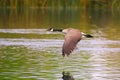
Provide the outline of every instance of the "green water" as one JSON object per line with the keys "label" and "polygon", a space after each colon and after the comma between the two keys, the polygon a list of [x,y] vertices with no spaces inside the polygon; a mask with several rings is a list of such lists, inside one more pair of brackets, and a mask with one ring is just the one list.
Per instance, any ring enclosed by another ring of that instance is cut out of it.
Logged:
{"label": "green water", "polygon": [[[103,10],[88,10],[87,12],[81,8],[79,9],[63,9],[57,10],[47,9],[48,10],[37,9],[2,9],[1,7],[0,12],[0,79],[3,80],[63,80],[67,75],[70,78],[77,80],[119,80],[120,78],[120,40],[120,32],[119,34],[120,28],[120,16],[118,11],[115,12]],[[78,29],[84,32],[92,34],[95,38],[89,39],[83,38],[78,45],[78,48],[68,57],[63,58],[61,54],[62,45],[64,40],[64,34],[56,32],[54,33],[46,31],[46,30],[51,27],[56,28],[66,28],[70,27]]]}

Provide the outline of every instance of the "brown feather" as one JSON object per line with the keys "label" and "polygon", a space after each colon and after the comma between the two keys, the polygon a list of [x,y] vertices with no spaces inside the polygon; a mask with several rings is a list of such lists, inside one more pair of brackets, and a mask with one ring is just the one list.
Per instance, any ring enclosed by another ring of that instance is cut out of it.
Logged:
{"label": "brown feather", "polygon": [[63,58],[65,55],[69,56],[70,54],[75,48],[77,44],[81,39],[82,36],[80,31],[79,31],[75,29],[70,29],[65,36],[65,40],[63,45],[62,52]]}

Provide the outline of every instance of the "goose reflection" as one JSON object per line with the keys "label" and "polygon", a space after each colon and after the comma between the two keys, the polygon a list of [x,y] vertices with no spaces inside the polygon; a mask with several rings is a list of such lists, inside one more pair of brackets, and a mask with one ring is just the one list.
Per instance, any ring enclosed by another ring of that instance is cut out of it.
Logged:
{"label": "goose reflection", "polygon": [[69,73],[71,72],[63,71],[62,74],[63,75],[62,78],[64,80],[75,80],[71,74]]}

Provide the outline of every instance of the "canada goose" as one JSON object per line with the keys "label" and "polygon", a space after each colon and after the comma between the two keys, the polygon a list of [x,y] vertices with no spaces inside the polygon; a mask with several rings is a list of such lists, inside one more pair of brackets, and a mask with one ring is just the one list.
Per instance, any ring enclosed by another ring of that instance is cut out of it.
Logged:
{"label": "canada goose", "polygon": [[69,56],[71,52],[75,49],[77,44],[82,38],[84,36],[88,38],[92,38],[93,36],[89,34],[84,34],[86,33],[81,32],[77,29],[72,28],[62,29],[55,29],[51,28],[47,30],[55,32],[56,31],[57,31],[65,33],[65,37],[64,42],[62,49],[62,54],[63,58],[65,55]]}

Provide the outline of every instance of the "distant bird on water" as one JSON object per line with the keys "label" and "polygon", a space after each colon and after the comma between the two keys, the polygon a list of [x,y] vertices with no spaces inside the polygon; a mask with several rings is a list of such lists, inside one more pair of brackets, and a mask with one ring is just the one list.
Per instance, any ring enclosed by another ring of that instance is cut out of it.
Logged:
{"label": "distant bird on water", "polygon": [[62,29],[57,29],[49,28],[48,31],[57,32],[55,31],[60,32],[61,32],[65,33],[65,37],[64,42],[62,49],[62,54],[63,58],[65,55],[69,56],[71,52],[75,49],[77,44],[82,38],[84,36],[88,38],[92,38],[93,36],[89,34],[86,34],[82,32],[77,29],[72,28]]}

